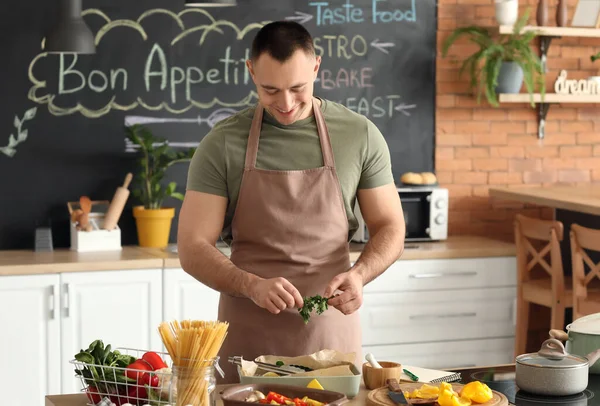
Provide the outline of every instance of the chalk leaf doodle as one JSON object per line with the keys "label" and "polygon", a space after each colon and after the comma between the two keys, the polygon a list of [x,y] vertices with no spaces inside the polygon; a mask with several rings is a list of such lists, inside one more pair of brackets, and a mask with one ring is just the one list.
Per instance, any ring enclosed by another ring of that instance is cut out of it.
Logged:
{"label": "chalk leaf doodle", "polygon": [[[241,28],[229,21],[217,20],[208,12],[199,8],[190,8],[177,13],[164,9],[153,9],[145,11],[137,20],[118,19],[114,20],[98,9],[87,9],[81,15],[100,17],[104,25],[95,34],[95,43],[97,47],[109,31],[118,27],[131,30],[136,38],[148,44],[149,51],[145,61],[142,61],[143,79],[138,79],[135,72],[131,72],[124,68],[118,68],[105,71],[93,69],[88,72],[78,69],[78,54],[60,54],[57,59],[58,81],[58,89],[49,89],[46,79],[36,76],[36,65],[47,57],[48,53],[43,51],[35,56],[29,65],[28,76],[32,85],[28,93],[29,99],[38,104],[47,104],[49,112],[56,116],[61,116],[79,113],[88,118],[96,118],[106,115],[112,110],[127,111],[140,107],[150,111],[164,110],[174,114],[182,114],[195,107],[204,110],[218,106],[230,108],[249,106],[256,102],[258,96],[254,90],[249,90],[247,94],[232,100],[228,100],[207,96],[207,100],[199,100],[193,93],[193,86],[199,84],[224,84],[238,87],[250,83],[250,78],[243,63],[249,55],[247,48],[244,55],[233,55],[232,46],[224,47],[224,53],[218,67],[202,69],[197,66],[178,66],[167,60],[169,49],[163,49],[159,43],[152,39],[152,33],[143,27],[144,20],[151,15],[161,14],[172,18],[181,31],[176,33],[169,43],[171,47],[192,34],[200,36],[191,37],[197,47],[208,46],[205,42],[209,34],[226,35],[225,27],[231,29],[236,40],[242,41],[247,34],[260,28],[269,21],[251,23]],[[134,94],[127,102],[117,101],[117,93],[127,94],[128,80],[144,80],[140,85],[146,91],[153,87],[163,91],[167,100],[152,103]],[[68,94],[72,95],[85,90],[100,94],[105,94],[107,98],[106,104],[92,108],[79,101],[63,106],[56,98]],[[199,18],[203,21],[186,22],[181,18],[186,14],[191,14],[190,18]],[[152,85],[150,80],[159,81],[159,85]],[[40,72],[48,73],[48,69],[38,68]]]}
{"label": "chalk leaf doodle", "polygon": [[0,147],[0,152],[4,153],[7,157],[13,157],[16,153],[16,146],[21,143],[27,140],[28,134],[28,130],[23,128],[23,124],[27,121],[32,120],[35,116],[38,107],[32,107],[26,111],[22,119],[15,115],[13,124],[17,132],[17,137],[10,133],[8,144],[4,147]]}

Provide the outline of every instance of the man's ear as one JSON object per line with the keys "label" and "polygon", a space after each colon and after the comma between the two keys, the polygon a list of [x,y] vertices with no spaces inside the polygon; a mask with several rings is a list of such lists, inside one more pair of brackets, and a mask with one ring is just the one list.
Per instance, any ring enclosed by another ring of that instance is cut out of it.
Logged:
{"label": "man's ear", "polygon": [[249,71],[252,78],[256,85],[255,74],[255,73],[253,69],[252,62],[250,59],[247,59],[246,62],[246,66],[248,70]]}
{"label": "man's ear", "polygon": [[316,56],[315,60],[314,73],[314,79],[316,80],[318,73],[321,61],[321,57],[320,56]]}

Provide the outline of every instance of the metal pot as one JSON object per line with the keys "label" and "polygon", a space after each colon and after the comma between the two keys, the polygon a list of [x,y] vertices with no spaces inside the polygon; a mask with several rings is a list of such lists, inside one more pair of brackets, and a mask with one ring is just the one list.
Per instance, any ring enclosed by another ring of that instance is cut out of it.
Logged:
{"label": "metal pot", "polygon": [[[550,337],[566,342],[565,346],[568,353],[581,356],[585,356],[595,350],[600,348],[600,313],[597,313],[579,318],[567,326],[567,332],[559,330],[550,330]],[[600,363],[597,363],[590,367],[590,374],[600,374]]]}
{"label": "metal pot", "polygon": [[585,357],[568,354],[560,341],[552,338],[544,341],[538,353],[523,354],[516,357],[516,383],[519,389],[535,394],[557,396],[565,396],[577,394],[586,389],[588,385],[589,366],[595,364],[600,357],[600,348]]}

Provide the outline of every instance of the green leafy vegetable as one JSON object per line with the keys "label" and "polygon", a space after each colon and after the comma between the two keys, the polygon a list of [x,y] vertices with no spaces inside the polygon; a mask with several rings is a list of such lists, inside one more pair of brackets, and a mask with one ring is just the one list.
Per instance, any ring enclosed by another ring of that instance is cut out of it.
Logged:
{"label": "green leafy vegetable", "polygon": [[101,340],[94,340],[86,350],[81,349],[79,353],[75,355],[75,359],[80,362],[86,364],[83,368],[75,370],[75,374],[83,376],[87,385],[101,388],[103,392],[112,393],[116,393],[126,389],[126,384],[136,383],[135,380],[125,376],[125,368],[138,358],[129,355],[121,354],[118,350],[112,351],[110,344],[105,347]]}
{"label": "green leafy vegetable", "polygon": [[318,295],[308,297],[304,297],[304,306],[299,309],[299,312],[303,319],[306,325],[310,319],[311,314],[314,310],[319,315],[326,311],[328,307],[327,301],[335,296],[327,298]]}

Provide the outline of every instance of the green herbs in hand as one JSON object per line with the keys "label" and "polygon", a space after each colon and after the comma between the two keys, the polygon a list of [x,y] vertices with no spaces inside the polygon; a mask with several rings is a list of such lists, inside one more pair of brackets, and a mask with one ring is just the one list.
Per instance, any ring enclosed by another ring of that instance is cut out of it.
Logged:
{"label": "green herbs in hand", "polygon": [[319,295],[316,295],[311,297],[304,297],[304,306],[299,309],[299,312],[303,319],[305,324],[307,324],[311,316],[311,314],[314,310],[319,315],[328,309],[327,301],[331,298],[326,298]]}

